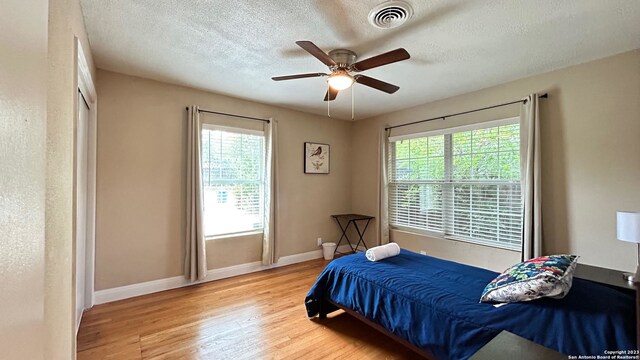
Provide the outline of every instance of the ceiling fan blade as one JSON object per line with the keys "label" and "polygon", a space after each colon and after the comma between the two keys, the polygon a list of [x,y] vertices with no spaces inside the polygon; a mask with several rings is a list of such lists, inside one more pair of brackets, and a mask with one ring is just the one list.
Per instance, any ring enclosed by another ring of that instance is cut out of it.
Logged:
{"label": "ceiling fan blade", "polygon": [[308,52],[329,67],[337,65],[333,59],[327,54],[318,47],[311,41],[296,41],[296,44]]}
{"label": "ceiling fan blade", "polygon": [[381,66],[400,61],[405,60],[410,58],[410,54],[403,48],[399,48],[367,59],[356,62],[350,67],[355,71],[362,71]]}
{"label": "ceiling fan blade", "polygon": [[363,75],[354,75],[354,80],[358,83],[368,86],[381,91],[391,94],[395,93],[399,88],[398,86],[388,83]]}
{"label": "ceiling fan blade", "polygon": [[325,96],[324,101],[331,101],[335,100],[336,97],[339,92],[339,91],[329,87]]}
{"label": "ceiling fan blade", "polygon": [[327,75],[328,74],[320,73],[308,73],[306,74],[302,74],[292,75],[282,76],[272,77],[272,80],[277,81],[287,80],[304,78],[319,77]]}

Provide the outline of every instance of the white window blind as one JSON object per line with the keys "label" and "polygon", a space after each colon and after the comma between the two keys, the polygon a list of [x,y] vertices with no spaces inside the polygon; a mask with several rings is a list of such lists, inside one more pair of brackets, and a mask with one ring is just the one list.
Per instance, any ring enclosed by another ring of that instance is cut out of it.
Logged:
{"label": "white window blind", "polygon": [[202,163],[204,199],[204,226],[205,236],[216,236],[261,230],[263,228],[264,176],[265,148],[264,135],[260,132],[241,129],[217,127],[205,125],[202,131]]}
{"label": "white window blind", "polygon": [[496,123],[484,124],[484,128],[463,128],[440,131],[432,135],[422,134],[414,138],[389,139],[389,212],[390,224],[397,228],[416,229],[453,239],[516,250],[520,250],[522,233],[522,206],[520,179],[519,125],[516,118]]}

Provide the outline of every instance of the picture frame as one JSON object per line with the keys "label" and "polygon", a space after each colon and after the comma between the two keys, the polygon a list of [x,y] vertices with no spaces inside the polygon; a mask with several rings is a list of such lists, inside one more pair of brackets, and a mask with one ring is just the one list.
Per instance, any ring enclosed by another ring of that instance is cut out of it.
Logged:
{"label": "picture frame", "polygon": [[321,143],[311,142],[304,142],[304,174],[329,174],[330,170],[330,145]]}

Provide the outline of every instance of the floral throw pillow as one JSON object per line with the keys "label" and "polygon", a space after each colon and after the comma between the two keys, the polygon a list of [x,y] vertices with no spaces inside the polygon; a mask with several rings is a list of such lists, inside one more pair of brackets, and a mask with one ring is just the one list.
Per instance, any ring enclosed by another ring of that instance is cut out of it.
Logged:
{"label": "floral throw pillow", "polygon": [[572,284],[573,275],[577,262],[577,255],[552,255],[531,259],[514,265],[505,271],[493,280],[485,287],[480,300],[482,302],[495,302],[506,303],[528,301],[543,297],[562,298],[569,292]]}

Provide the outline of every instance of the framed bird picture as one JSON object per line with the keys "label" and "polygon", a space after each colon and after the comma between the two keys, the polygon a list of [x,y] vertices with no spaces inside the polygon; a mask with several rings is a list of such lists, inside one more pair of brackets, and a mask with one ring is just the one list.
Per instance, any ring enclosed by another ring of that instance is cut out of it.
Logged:
{"label": "framed bird picture", "polygon": [[330,146],[327,144],[304,142],[304,173],[309,174],[328,174],[330,169]]}

